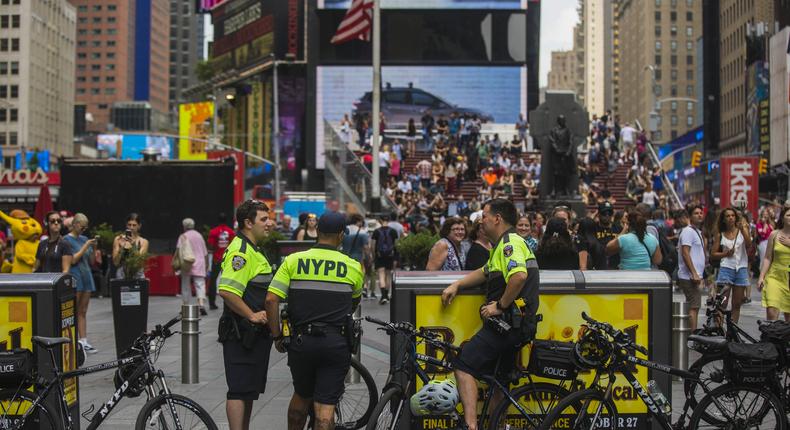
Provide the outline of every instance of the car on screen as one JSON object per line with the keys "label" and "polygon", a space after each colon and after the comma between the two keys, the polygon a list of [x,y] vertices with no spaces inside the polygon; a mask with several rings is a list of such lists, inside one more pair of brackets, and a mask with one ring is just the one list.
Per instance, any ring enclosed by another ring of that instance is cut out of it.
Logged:
{"label": "car on screen", "polygon": [[[454,112],[462,115],[476,116],[484,122],[494,122],[493,116],[478,109],[458,106],[450,103],[437,96],[426,91],[412,86],[404,87],[395,87],[388,85],[382,90],[381,99],[381,109],[389,126],[405,126],[412,117],[419,128],[420,121],[426,110],[430,109],[433,116],[436,120],[442,115],[448,118]],[[366,92],[360,99],[355,102],[352,114],[355,121],[361,115],[370,115],[372,108],[372,92]]]}

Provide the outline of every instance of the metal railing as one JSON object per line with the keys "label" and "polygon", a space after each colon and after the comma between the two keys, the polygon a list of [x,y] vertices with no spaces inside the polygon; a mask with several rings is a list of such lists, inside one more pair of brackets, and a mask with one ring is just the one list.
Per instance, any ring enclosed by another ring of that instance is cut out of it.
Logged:
{"label": "metal railing", "polygon": [[[658,166],[661,172],[661,176],[662,182],[671,199],[672,205],[671,209],[681,209],[684,207],[682,202],[674,187],[674,183],[668,178],[667,174],[654,146],[650,140],[648,140],[646,145],[647,151],[654,165]],[[639,132],[643,131],[641,124],[637,118],[635,123]]]}
{"label": "metal railing", "polygon": [[[341,211],[351,212],[352,206],[355,207],[355,211],[365,215],[371,210],[372,194],[372,174],[358,157],[338,135],[330,123],[324,120],[325,180],[327,196],[339,202]],[[389,212],[397,210],[397,205],[382,189],[381,198],[381,206],[384,210]]]}

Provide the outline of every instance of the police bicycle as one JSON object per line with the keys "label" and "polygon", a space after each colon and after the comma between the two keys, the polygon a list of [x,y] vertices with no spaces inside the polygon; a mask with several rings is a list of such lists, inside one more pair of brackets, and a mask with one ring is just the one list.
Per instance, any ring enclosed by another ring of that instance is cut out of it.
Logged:
{"label": "police bicycle", "polygon": [[[369,316],[364,319],[377,325],[390,336],[395,336],[395,344],[399,346],[386,384],[368,423],[367,430],[398,430],[407,408],[422,409],[421,413],[429,413],[433,415],[448,415],[454,419],[459,419],[456,410],[458,399],[457,390],[452,382],[440,381],[431,378],[429,374],[453,372],[452,357],[460,351],[460,347],[444,341],[440,334],[422,328],[418,329],[408,322],[385,322]],[[508,375],[514,382],[527,377],[528,383],[511,391],[493,375],[481,378],[488,386],[480,416],[479,429],[535,429],[542,419],[568,392],[563,386],[551,383],[533,382],[529,374]],[[497,390],[504,394],[504,398],[491,415],[490,422],[486,422],[492,396]],[[444,355],[440,358],[417,352],[418,344],[423,344]],[[423,388],[410,399],[409,395],[415,388],[415,376],[422,382]]]}
{"label": "police bicycle", "polygon": [[[644,404],[660,428],[667,430],[720,428],[733,429],[786,429],[786,420],[782,403],[771,391],[745,377],[752,370],[749,366],[756,364],[764,370],[769,367],[767,363],[754,363],[757,353],[753,351],[751,360],[741,356],[728,355],[725,361],[734,369],[733,382],[711,389],[705,383],[700,383],[698,374],[635,357],[634,350],[647,355],[647,349],[635,343],[628,335],[606,323],[597,321],[582,312],[582,317],[586,322],[583,335],[574,349],[573,359],[579,367],[597,371],[590,388],[572,393],[563,399],[548,415],[540,425],[539,430],[558,429],[616,429],[628,426],[618,414],[617,408],[612,399],[617,372],[622,374]],[[639,383],[631,368],[636,365],[688,379],[695,379],[706,394],[692,411],[688,427],[685,420],[691,407],[687,398],[679,420],[673,426],[670,404],[656,386],[650,392]],[[772,376],[772,371],[762,371],[762,384]],[[752,345],[750,349],[761,349],[766,344]]]}
{"label": "police bicycle", "polygon": [[[13,430],[42,429],[74,429],[75,425],[69,412],[64,382],[69,379],[110,369],[117,369],[114,379],[116,390],[95,414],[93,406],[81,415],[89,422],[87,430],[97,429],[124,397],[136,397],[144,393],[149,397],[137,417],[135,429],[203,429],[216,430],[217,426],[208,413],[196,402],[184,396],[172,393],[167,385],[164,372],[154,365],[166,340],[175,333],[169,329],[180,320],[179,316],[162,325],[157,325],[151,332],[143,334],[135,340],[131,347],[117,360],[67,372],[60,372],[55,356],[58,346],[71,344],[72,340],[65,337],[49,337],[33,336],[32,340],[41,354],[44,350],[49,354],[54,375],[48,379],[39,375],[33,364],[33,354],[28,350],[15,350],[0,357],[0,363],[12,363],[17,370],[13,376],[16,380],[15,389],[4,389],[0,391],[0,428]],[[54,407],[46,400],[49,394],[57,396]],[[32,391],[23,388],[33,385]],[[13,385],[5,383],[4,388]]]}

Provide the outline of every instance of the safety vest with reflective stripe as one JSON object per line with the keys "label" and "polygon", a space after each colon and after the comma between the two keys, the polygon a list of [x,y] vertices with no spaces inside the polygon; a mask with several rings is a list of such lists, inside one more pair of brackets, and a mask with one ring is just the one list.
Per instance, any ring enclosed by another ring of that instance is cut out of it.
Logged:
{"label": "safety vest with reflective stripe", "polygon": [[272,278],[272,268],[260,249],[242,234],[238,233],[231,242],[225,251],[221,265],[221,270],[217,283],[219,291],[226,291],[241,297],[254,313],[264,309],[264,303],[268,288]]}
{"label": "safety vest with reflective stripe", "polygon": [[295,328],[316,322],[337,326],[345,324],[346,318],[352,311],[353,299],[361,296],[363,277],[362,269],[359,262],[328,246],[319,244],[308,250],[288,255],[278,269],[268,290],[282,299],[288,299],[288,312],[291,323]]}

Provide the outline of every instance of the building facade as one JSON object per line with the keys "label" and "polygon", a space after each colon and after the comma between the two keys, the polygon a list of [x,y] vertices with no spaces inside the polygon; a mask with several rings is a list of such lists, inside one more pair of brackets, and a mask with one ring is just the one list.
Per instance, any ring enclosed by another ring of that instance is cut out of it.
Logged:
{"label": "building facade", "polygon": [[188,88],[197,85],[196,68],[198,62],[204,59],[203,47],[204,33],[204,21],[203,16],[196,13],[195,8],[195,2],[191,0],[170,0],[169,72],[169,111],[172,119],[178,120],[178,105],[188,100],[182,93]]}
{"label": "building facade", "polygon": [[771,32],[774,25],[774,0],[720,0],[719,5],[719,25],[720,91],[721,100],[720,109],[720,135],[719,150],[722,155],[738,155],[747,153],[747,89],[745,72],[750,65],[747,61],[747,32],[749,26],[763,23]]}
{"label": "building facade", "polygon": [[573,29],[573,50],[576,56],[576,73],[577,79],[575,87],[575,91],[577,96],[577,100],[580,104],[585,105],[585,90],[586,88],[585,81],[585,13],[586,15],[584,4],[585,0],[579,0],[577,10],[579,21]]}
{"label": "building facade", "polygon": [[584,102],[588,112],[602,114],[612,106],[612,79],[613,18],[612,0],[584,0],[584,30],[585,56],[584,79],[587,84],[585,90]]}
{"label": "building facade", "polygon": [[576,53],[572,50],[567,51],[555,51],[551,53],[551,69],[548,73],[548,90],[565,90],[576,91],[577,76]]}
{"label": "building facade", "polygon": [[[702,12],[701,2],[696,0],[657,0],[651,1],[621,0],[618,5],[616,18],[618,35],[617,39],[618,63],[617,85],[618,103],[621,121],[634,124],[637,119],[644,128],[650,130],[654,143],[666,143],[690,130],[696,124],[697,60],[697,40],[702,30]],[[658,116],[651,130],[649,117],[654,108]]]}
{"label": "building facade", "polygon": [[55,155],[73,155],[74,62],[76,21],[76,10],[65,0],[48,1],[44,0],[1,0],[0,5],[0,146],[2,152],[4,168],[13,168],[16,154],[23,151],[46,150]]}
{"label": "building facade", "polygon": [[153,107],[165,116],[168,109],[169,79],[169,5],[167,0],[70,0],[77,10],[76,103],[85,105],[86,132],[93,134],[116,130],[110,121],[113,104],[117,102],[136,101],[149,101]]}

